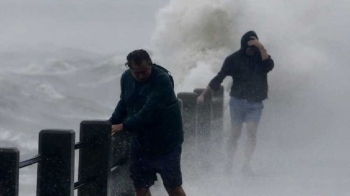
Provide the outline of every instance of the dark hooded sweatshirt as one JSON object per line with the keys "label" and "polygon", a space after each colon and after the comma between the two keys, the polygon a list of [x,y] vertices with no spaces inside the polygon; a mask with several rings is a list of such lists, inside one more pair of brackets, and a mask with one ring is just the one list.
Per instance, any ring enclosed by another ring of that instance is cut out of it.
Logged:
{"label": "dark hooded sweatshirt", "polygon": [[249,47],[247,43],[251,38],[249,37],[254,36],[258,38],[254,31],[250,31],[242,36],[241,43],[241,48],[237,51],[226,58],[220,71],[214,78],[210,81],[209,86],[215,91],[219,89],[220,85],[226,76],[231,76],[233,79],[230,95],[232,97],[245,100],[249,102],[259,102],[267,98],[268,90],[267,73],[273,69],[274,63],[270,56],[265,60],[263,61],[259,51],[253,56],[248,56],[245,51]]}
{"label": "dark hooded sweatshirt", "polygon": [[182,121],[180,107],[173,88],[173,84],[168,74],[157,65],[152,65],[152,70],[150,78],[145,82],[140,83],[134,79],[130,70],[125,71],[121,78],[121,92],[120,99],[109,121],[113,124],[118,124],[123,123],[124,129],[132,133],[131,144],[132,151],[133,150],[141,151],[148,155],[153,157],[163,155],[168,153],[180,146],[183,141]]}

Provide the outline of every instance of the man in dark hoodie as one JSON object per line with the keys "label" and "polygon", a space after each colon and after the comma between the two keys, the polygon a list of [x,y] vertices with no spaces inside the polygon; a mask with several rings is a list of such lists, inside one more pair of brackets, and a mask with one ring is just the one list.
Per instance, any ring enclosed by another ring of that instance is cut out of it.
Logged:
{"label": "man in dark hoodie", "polygon": [[242,36],[241,43],[241,48],[226,58],[220,71],[211,81],[203,93],[199,96],[197,100],[199,103],[203,102],[205,95],[212,90],[217,91],[226,76],[231,76],[233,81],[230,93],[230,112],[231,116],[232,132],[229,138],[228,144],[227,161],[227,170],[231,172],[232,166],[232,159],[237,147],[237,143],[241,133],[243,123],[246,123],[246,125],[248,136],[245,147],[245,158],[242,170],[244,172],[251,173],[250,161],[256,146],[256,138],[257,130],[263,107],[263,100],[267,99],[268,90],[267,73],[273,69],[274,63],[264,47],[258,39],[257,34],[253,31],[249,31]]}
{"label": "man in dark hoodie", "polygon": [[157,178],[155,173],[159,173],[162,178],[165,188],[170,196],[185,196],[185,192],[182,188],[182,176],[180,167],[181,147],[183,140],[183,135],[181,113],[179,104],[174,92],[172,79],[166,69],[153,63],[149,55],[146,51],[141,49],[131,52],[127,57],[126,67],[130,68],[121,75],[121,92],[120,99],[110,119],[112,126],[112,132],[115,133],[125,130],[131,133],[131,153],[130,176],[133,182],[137,196],[146,196],[151,195],[149,189]]}

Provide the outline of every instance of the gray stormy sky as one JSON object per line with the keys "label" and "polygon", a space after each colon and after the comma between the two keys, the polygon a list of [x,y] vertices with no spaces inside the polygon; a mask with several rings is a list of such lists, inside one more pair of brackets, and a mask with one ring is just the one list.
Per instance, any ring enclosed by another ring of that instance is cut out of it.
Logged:
{"label": "gray stormy sky", "polygon": [[65,47],[78,48],[100,53],[112,53],[120,51],[129,50],[138,46],[145,46],[149,44],[152,31],[155,26],[155,16],[159,8],[167,4],[169,1],[159,0],[149,0],[145,1],[129,0],[102,0],[98,1],[90,0],[78,0],[74,1],[62,0],[57,1],[49,0],[0,0],[0,51],[21,47],[33,47],[45,45],[55,45],[61,47]]}

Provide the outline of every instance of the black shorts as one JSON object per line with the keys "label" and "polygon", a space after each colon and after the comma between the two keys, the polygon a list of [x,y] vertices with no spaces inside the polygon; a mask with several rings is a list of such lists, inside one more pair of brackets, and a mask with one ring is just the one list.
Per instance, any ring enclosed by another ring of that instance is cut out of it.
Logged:
{"label": "black shorts", "polygon": [[181,158],[181,151],[182,151],[181,147],[178,147],[171,152],[163,156],[155,158],[151,158],[147,156],[143,153],[139,151],[133,151],[131,154],[130,176],[133,181],[135,188],[148,188],[152,186],[157,179],[156,173],[159,173],[163,181],[164,186],[167,188],[174,188],[182,185],[182,176],[180,164]]}

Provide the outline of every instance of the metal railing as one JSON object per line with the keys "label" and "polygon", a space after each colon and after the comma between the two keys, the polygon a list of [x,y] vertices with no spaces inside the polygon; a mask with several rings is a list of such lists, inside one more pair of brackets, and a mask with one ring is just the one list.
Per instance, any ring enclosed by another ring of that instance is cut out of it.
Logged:
{"label": "metal railing", "polygon": [[[99,196],[108,196],[108,179],[110,171],[110,151],[111,147],[110,124],[106,121],[82,121],[80,127],[80,142],[75,143],[75,132],[72,130],[61,130],[53,129],[40,131],[39,136],[39,154],[25,161],[19,162],[19,157],[20,153],[16,148],[0,149],[0,196],[18,196],[19,169],[32,165],[37,163],[37,196],[47,196],[51,195],[64,196],[73,196],[76,188],[79,196],[86,196],[90,195]],[[74,183],[74,172],[75,150],[79,150],[78,181]]]}
{"label": "metal railing", "polygon": [[[39,154],[25,161],[19,162],[20,152],[15,148],[0,148],[0,196],[17,196],[19,184],[19,169],[38,163],[37,178],[37,196],[74,196],[74,190],[78,190],[78,196],[91,196],[124,195],[134,196],[132,184],[126,171],[129,163],[129,151],[130,135],[126,132],[115,134],[111,137],[111,126],[109,122],[105,121],[82,121],[80,125],[80,137],[79,142],[75,143],[75,132],[72,130],[59,130],[55,129],[43,130],[39,133]],[[192,92],[180,92],[177,96],[181,105],[184,132],[185,136],[184,147],[184,156],[188,159],[192,159],[196,156],[202,159],[201,163],[208,163],[207,158],[210,154],[211,146],[209,140],[215,142],[222,143],[223,118],[223,86],[219,91],[212,94],[210,93],[206,96],[203,104],[197,104],[197,97],[205,89],[196,89]],[[74,172],[75,150],[79,150],[78,181],[74,183]],[[215,134],[212,133],[212,127],[215,127]],[[130,181],[127,183],[122,183],[125,181]],[[114,190],[124,190],[122,192]]]}

